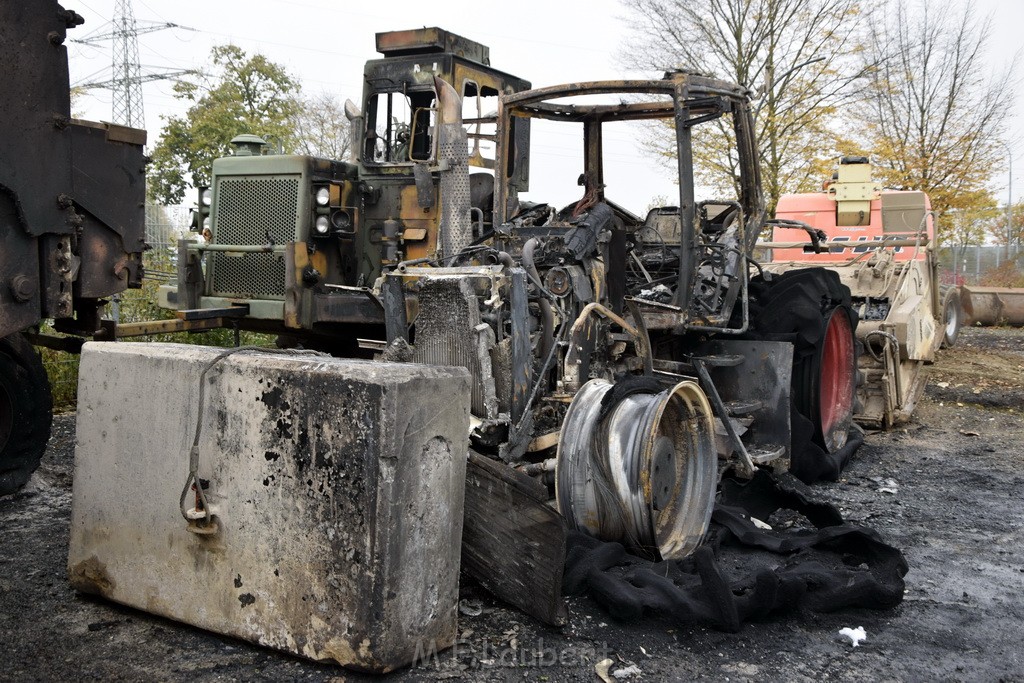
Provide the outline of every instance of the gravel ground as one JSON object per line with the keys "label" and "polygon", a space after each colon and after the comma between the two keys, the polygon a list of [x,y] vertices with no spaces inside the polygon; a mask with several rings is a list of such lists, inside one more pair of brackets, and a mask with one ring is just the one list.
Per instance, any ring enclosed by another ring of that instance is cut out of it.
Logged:
{"label": "gravel ground", "polygon": [[[621,680],[989,680],[1024,681],[1024,601],[1023,503],[1024,479],[1024,329],[965,329],[956,348],[942,352],[931,373],[929,387],[912,424],[894,431],[869,435],[840,482],[816,486],[822,497],[839,505],[849,520],[872,526],[905,552],[911,568],[904,603],[892,611],[850,610],[834,614],[795,614],[747,626],[735,635],[652,620],[628,624],[615,621],[584,597],[570,599],[570,623],[562,629],[547,628],[489,598],[482,590],[464,581],[463,599],[483,606],[480,615],[460,618],[461,644],[421,666],[376,679],[301,660],[74,593],[65,576],[74,438],[74,415],[58,416],[44,463],[23,492],[0,499],[0,680],[176,680],[439,680],[594,681],[596,662],[610,657],[613,672],[635,665],[639,672]],[[863,626],[868,639],[855,649],[836,634],[843,627]]]}

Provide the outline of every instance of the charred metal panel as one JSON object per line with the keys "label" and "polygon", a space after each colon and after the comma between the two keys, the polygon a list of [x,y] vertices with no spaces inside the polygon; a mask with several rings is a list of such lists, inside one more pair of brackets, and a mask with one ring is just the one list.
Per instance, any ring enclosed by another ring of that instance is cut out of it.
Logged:
{"label": "charred metal panel", "polygon": [[736,356],[743,359],[738,365],[709,366],[708,370],[716,389],[734,417],[752,418],[743,440],[752,458],[757,462],[759,454],[776,452],[781,448],[785,448],[785,457],[790,457],[790,391],[793,361],[793,345],[787,342],[748,340],[711,340],[694,349],[694,355],[723,357]]}
{"label": "charred metal panel", "polygon": [[389,344],[399,338],[408,341],[409,336],[407,312],[403,284],[401,279],[391,277],[385,279],[382,286],[382,303],[384,308],[386,335],[386,340]]}
{"label": "charred metal panel", "polygon": [[14,200],[10,194],[0,189],[0,338],[34,324],[38,321],[40,308],[40,280],[38,250],[38,238],[30,236],[22,229]]}
{"label": "charred metal panel", "polygon": [[[139,609],[313,659],[381,673],[412,662],[419,646],[448,647],[455,640],[469,412],[469,377],[463,369],[244,352],[224,359],[208,374],[196,471],[214,524],[193,534],[180,509],[180,496],[190,470],[189,453],[197,422],[201,373],[224,349],[168,344],[87,343],[82,352],[69,573],[74,587]],[[166,400],[140,403],[136,397],[158,385]],[[193,506],[196,494],[186,489],[186,509]]]}
{"label": "charred metal panel", "polygon": [[311,298],[311,304],[310,311],[312,318],[310,326],[320,323],[345,323],[380,324],[385,322],[384,311],[379,303],[368,293],[331,291],[327,293],[312,293]]}
{"label": "charred metal panel", "polygon": [[[145,161],[143,150],[146,135],[144,131],[107,124],[75,121],[68,128],[72,149],[72,195],[76,205],[88,215],[83,225],[81,252],[88,254],[104,272],[95,282],[87,281],[82,283],[83,290],[94,290],[99,293],[82,295],[99,297],[123,290],[128,281],[138,286],[141,275],[141,254],[145,249]],[[121,282],[120,289],[113,289],[114,283],[105,281],[112,276]],[[91,271],[82,271],[87,279],[95,274]],[[114,275],[115,270],[122,271],[120,275]]]}
{"label": "charred metal panel", "polygon": [[31,2],[0,2],[0,62],[3,66],[4,95],[0,100],[0,185],[12,193],[17,203],[23,230],[34,236],[50,233],[68,233],[72,231],[74,214],[69,201],[62,201],[61,196],[69,194],[72,186],[67,126],[70,118],[69,81],[66,49],[63,45],[67,29],[82,23],[81,16],[64,10],[53,0],[40,0]]}
{"label": "charred metal panel", "polygon": [[511,276],[512,282],[510,300],[512,331],[511,365],[512,369],[512,396],[511,405],[513,422],[518,424],[528,407],[530,389],[533,381],[532,354],[529,325],[528,300],[525,269],[513,268]]}
{"label": "charred metal panel", "polygon": [[[120,235],[105,224],[95,219],[91,214],[82,213],[82,229],[78,242],[77,256],[80,261],[74,294],[81,298],[103,298],[125,290],[129,286],[140,287],[143,274],[142,259],[142,240],[140,235],[138,247],[132,254],[127,251]],[[142,209],[136,225],[140,228],[144,227],[144,215]]]}
{"label": "charred metal panel", "polygon": [[393,56],[413,54],[450,53],[483,65],[489,65],[489,47],[437,27],[418,29],[377,33],[376,38],[377,51],[384,55]]}

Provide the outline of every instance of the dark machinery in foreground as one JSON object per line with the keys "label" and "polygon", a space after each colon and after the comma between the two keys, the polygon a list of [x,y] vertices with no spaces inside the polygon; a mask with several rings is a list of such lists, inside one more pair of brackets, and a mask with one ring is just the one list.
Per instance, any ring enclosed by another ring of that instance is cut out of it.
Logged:
{"label": "dark machinery in foreground", "polygon": [[100,311],[108,297],[141,284],[144,243],[144,131],[109,124],[75,120],[70,115],[66,31],[84,22],[80,16],[50,0],[28,3],[6,2],[0,5],[0,56],[5,66],[5,96],[0,104],[0,494],[10,493],[25,483],[40,461],[49,435],[51,418],[50,388],[38,355],[32,345],[40,321],[53,318],[56,330],[88,337],[101,328]]}

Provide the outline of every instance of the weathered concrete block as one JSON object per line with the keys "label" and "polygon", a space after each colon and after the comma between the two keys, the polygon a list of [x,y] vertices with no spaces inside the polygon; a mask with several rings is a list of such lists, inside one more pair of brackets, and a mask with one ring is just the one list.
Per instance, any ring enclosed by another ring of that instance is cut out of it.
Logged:
{"label": "weathered concrete block", "polygon": [[[219,530],[210,536],[190,532],[178,504],[189,470],[189,453],[197,422],[200,374],[222,349],[170,344],[89,343],[84,346],[80,371],[69,573],[73,586],[126,605],[317,660],[331,660],[354,668],[383,672],[411,662],[418,648],[447,647],[455,640],[470,392],[469,374],[463,369],[247,352],[224,358],[208,375],[198,471]],[[195,505],[195,492],[187,492],[185,508]]]}

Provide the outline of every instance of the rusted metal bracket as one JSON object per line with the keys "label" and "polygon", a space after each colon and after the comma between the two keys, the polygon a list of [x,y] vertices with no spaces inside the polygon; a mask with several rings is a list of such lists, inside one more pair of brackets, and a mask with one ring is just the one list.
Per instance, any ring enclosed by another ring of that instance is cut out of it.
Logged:
{"label": "rusted metal bracket", "polygon": [[249,314],[249,305],[234,305],[226,308],[194,309],[178,310],[175,314],[178,319],[184,321],[192,321],[205,320],[214,318],[229,319],[243,318]]}
{"label": "rusted metal bracket", "polygon": [[754,475],[755,465],[738,434],[730,418],[729,412],[725,406],[705,366],[706,362],[716,362],[709,357],[702,358],[692,357],[690,361],[696,370],[704,390],[715,412],[718,416],[740,458],[737,468],[739,475],[749,478]]}

